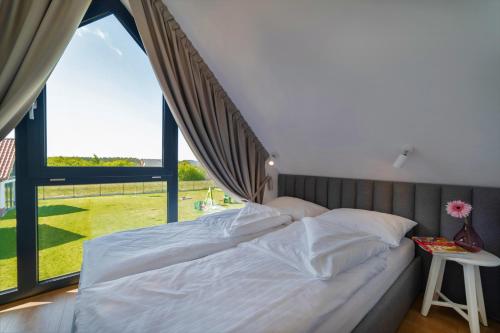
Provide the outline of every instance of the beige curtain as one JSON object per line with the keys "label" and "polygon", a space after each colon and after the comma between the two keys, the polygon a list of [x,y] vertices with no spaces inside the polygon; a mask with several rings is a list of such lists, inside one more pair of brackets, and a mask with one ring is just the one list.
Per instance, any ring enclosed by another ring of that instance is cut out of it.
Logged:
{"label": "beige curtain", "polygon": [[265,161],[268,157],[268,153],[247,124],[240,113],[166,7],[160,0],[130,0],[131,10],[146,50],[167,102],[180,129],[189,145],[202,164],[208,169],[209,173],[219,181],[222,186],[243,198],[251,201],[262,202],[264,184],[267,180],[265,174]]}
{"label": "beige curtain", "polygon": [[82,19],[91,1],[90,0],[0,0],[0,139],[2,139],[19,123],[39,94],[53,69],[60,58]]}

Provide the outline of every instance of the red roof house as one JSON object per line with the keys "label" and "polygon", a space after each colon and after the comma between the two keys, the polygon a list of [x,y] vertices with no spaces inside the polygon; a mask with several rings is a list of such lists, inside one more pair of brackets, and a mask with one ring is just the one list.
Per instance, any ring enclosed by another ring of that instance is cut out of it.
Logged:
{"label": "red roof house", "polygon": [[7,138],[0,141],[0,183],[10,178],[14,166],[15,158],[15,139]]}

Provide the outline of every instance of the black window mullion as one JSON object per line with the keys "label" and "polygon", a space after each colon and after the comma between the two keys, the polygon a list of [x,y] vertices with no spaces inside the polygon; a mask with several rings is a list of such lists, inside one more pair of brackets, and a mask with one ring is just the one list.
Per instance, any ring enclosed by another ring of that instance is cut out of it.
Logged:
{"label": "black window mullion", "polygon": [[53,186],[74,185],[97,184],[129,183],[138,182],[151,182],[168,181],[172,175],[167,175],[165,176],[152,177],[148,176],[127,176],[119,177],[121,176],[112,177],[73,177],[67,178],[63,177],[59,178],[34,178],[33,183],[37,186]]}
{"label": "black window mullion", "polygon": [[40,174],[34,174],[32,175],[38,178],[52,178],[63,177],[68,179],[73,178],[77,179],[80,178],[95,178],[93,179],[111,177],[139,177],[152,179],[156,179],[170,175],[174,172],[166,168],[156,167],[45,167]]}
{"label": "black window mullion", "polygon": [[165,100],[163,99],[162,106],[163,104],[163,159],[164,167],[169,171],[169,175],[167,179],[167,202],[168,222],[174,222],[178,221],[178,129],[175,121]]}
{"label": "black window mullion", "polygon": [[16,206],[17,228],[17,245],[18,267],[18,289],[23,294],[28,292],[36,287],[37,267],[37,236],[36,232],[37,224],[37,213],[36,190],[29,176],[29,169],[30,165],[24,161],[29,160],[29,147],[30,143],[29,130],[30,121],[29,117],[25,117],[21,124],[17,126],[16,131]]}

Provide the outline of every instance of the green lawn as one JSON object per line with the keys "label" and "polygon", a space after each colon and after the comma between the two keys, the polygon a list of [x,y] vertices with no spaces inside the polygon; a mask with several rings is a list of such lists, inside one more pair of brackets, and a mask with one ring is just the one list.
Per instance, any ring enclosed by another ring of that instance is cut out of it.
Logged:
{"label": "green lawn", "polygon": [[[138,228],[162,224],[166,222],[166,193],[155,193],[153,194],[120,195],[93,197],[40,200],[39,213],[39,279],[43,280],[61,275],[79,271],[81,263],[83,241],[88,239],[118,231]],[[15,211],[11,211],[7,215],[0,219],[0,291],[15,287],[16,281]],[[192,220],[205,212],[194,210],[194,200],[205,200],[206,190],[179,192],[179,221]],[[217,189],[214,193],[214,198],[218,205],[223,205],[224,193]],[[241,208],[241,204],[229,204],[224,208]]]}

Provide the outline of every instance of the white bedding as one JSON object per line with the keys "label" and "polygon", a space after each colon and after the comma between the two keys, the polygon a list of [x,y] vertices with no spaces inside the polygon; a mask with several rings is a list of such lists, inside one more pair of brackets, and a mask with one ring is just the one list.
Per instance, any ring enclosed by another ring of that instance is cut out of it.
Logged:
{"label": "white bedding", "polygon": [[[82,269],[81,268],[79,288],[84,289],[95,283],[112,280],[125,276],[160,268],[182,262],[200,258],[207,255],[233,247],[242,242],[249,240],[281,227],[275,227],[271,229],[247,235],[228,238],[223,235],[218,225],[239,215],[239,210],[231,210],[203,217],[197,221],[169,224],[153,227],[115,233],[84,242]],[[285,223],[291,218],[282,215],[273,218]]]}
{"label": "white bedding", "polygon": [[379,240],[377,236],[351,230],[338,225],[307,217],[289,226],[281,232],[269,233],[245,244],[257,251],[261,251],[284,262],[310,276],[323,280],[328,280],[376,255],[388,250],[388,245]]}
{"label": "white bedding", "polygon": [[347,302],[324,321],[315,333],[326,333],[337,332],[335,333],[351,332],[357,325],[379,300],[392,285],[403,271],[411,262],[415,256],[415,251],[414,242],[407,238],[403,238],[400,243],[399,247],[391,249],[387,259],[387,266],[381,273],[374,277],[354,294]]}
{"label": "white bedding", "polygon": [[[307,332],[316,330],[321,323],[344,304],[365,284],[386,268],[388,250],[329,280],[316,279],[294,268],[285,262],[245,244],[241,244],[237,247],[199,259],[110,281],[95,284],[79,292],[75,309],[75,332],[216,332]],[[287,237],[288,227],[275,232]]]}

